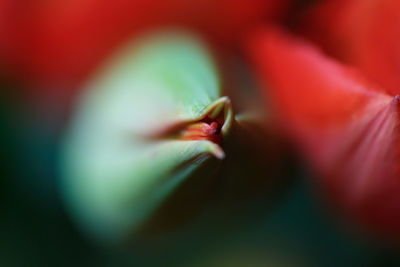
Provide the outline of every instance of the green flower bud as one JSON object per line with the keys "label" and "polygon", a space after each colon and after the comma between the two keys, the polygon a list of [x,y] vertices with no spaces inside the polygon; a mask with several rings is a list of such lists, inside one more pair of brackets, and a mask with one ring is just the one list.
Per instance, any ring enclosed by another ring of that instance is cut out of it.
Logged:
{"label": "green flower bud", "polygon": [[[62,192],[68,207],[78,223],[90,235],[106,241],[121,241],[151,225],[156,229],[172,223],[175,219],[184,220],[204,205],[210,198],[215,175],[221,162],[226,156],[223,147],[231,132],[240,125],[234,118],[232,107],[229,98],[222,96],[221,88],[216,67],[206,48],[197,39],[185,35],[168,33],[151,37],[122,49],[94,78],[89,84],[77,105],[76,112],[65,140],[62,167],[64,178],[62,182]],[[236,174],[232,172],[224,172],[229,174],[229,178],[234,178]],[[244,161],[246,156],[235,156]],[[230,141],[234,147],[236,141]]]}

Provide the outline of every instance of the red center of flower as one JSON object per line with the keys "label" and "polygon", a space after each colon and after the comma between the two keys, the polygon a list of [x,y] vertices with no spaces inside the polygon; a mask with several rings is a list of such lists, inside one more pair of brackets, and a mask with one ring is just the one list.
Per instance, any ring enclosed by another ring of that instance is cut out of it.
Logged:
{"label": "red center of flower", "polygon": [[205,140],[213,142],[217,144],[221,144],[221,125],[218,121],[214,120],[205,119],[205,120],[188,125],[181,133],[180,135],[180,139],[185,140]]}

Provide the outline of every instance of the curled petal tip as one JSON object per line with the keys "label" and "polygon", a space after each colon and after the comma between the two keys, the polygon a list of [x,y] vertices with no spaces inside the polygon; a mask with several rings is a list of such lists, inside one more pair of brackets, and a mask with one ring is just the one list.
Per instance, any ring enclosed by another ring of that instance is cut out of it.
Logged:
{"label": "curled petal tip", "polygon": [[217,145],[215,145],[215,149],[213,149],[212,153],[217,159],[222,160],[225,158],[225,153],[221,147]]}

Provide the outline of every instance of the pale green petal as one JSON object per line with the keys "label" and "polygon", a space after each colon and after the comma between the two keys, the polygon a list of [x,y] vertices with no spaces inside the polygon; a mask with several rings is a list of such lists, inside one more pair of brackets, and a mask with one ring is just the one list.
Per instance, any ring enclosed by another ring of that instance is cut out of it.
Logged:
{"label": "pale green petal", "polygon": [[78,141],[71,144],[68,152],[67,179],[64,184],[67,196],[73,211],[82,225],[97,236],[113,240],[122,239],[147,219],[169,193],[194,171],[206,161],[212,159],[212,154],[215,144],[205,141],[161,141],[153,143],[119,144],[108,142],[101,146],[90,147]]}
{"label": "pale green petal", "polygon": [[102,70],[89,85],[79,104],[64,146],[62,170],[64,174],[62,185],[63,194],[69,207],[77,222],[91,235],[105,240],[118,241],[123,239],[140,227],[165,198],[183,181],[207,161],[223,157],[223,151],[218,145],[208,141],[183,141],[166,138],[152,139],[152,134],[175,123],[196,120],[203,117],[208,112],[224,112],[226,121],[222,128],[223,134],[227,134],[233,119],[229,99],[220,96],[220,89],[216,69],[207,51],[199,42],[184,35],[170,34],[150,38],[139,44],[128,46],[108,64]]}
{"label": "pale green petal", "polygon": [[86,110],[90,109],[81,120],[107,120],[109,128],[118,127],[123,127],[140,134],[162,128],[176,121],[191,120],[195,119],[203,114],[206,107],[211,103],[219,98],[221,94],[216,68],[206,48],[197,40],[184,35],[180,35],[171,33],[152,37],[137,44],[128,45],[104,68],[89,86],[89,93],[83,100]]}

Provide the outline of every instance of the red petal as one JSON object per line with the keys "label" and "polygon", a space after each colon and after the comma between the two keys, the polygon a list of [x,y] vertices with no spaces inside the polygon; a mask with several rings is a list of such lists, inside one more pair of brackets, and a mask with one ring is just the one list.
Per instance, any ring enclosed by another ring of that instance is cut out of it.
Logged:
{"label": "red petal", "polygon": [[311,46],[276,29],[270,29],[256,32],[249,45],[251,55],[265,86],[265,94],[276,107],[276,111],[282,125],[301,150],[308,158],[315,169],[321,176],[321,181],[327,191],[334,196],[342,210],[361,220],[366,225],[374,226],[378,229],[400,235],[400,209],[399,142],[399,97],[392,98],[370,83],[354,70],[327,58]]}
{"label": "red petal", "polygon": [[0,20],[0,38],[2,42],[0,48],[0,57],[4,61],[14,65],[14,69],[30,81],[35,81],[39,83],[48,82],[69,83],[81,80],[114,48],[126,39],[140,32],[159,27],[183,26],[197,31],[218,42],[229,43],[242,36],[243,31],[266,16],[271,18],[278,14],[286,1],[278,3],[274,1],[250,0],[245,2],[238,0],[224,0],[220,1],[206,0],[192,1],[180,0],[90,0],[54,1],[24,1],[4,0],[0,7],[4,16]]}
{"label": "red petal", "polygon": [[88,0],[48,1],[0,0],[0,66],[22,84],[26,94],[24,99],[28,99],[41,109],[51,108],[57,116],[64,116],[79,86],[104,59],[125,41],[144,32],[166,28],[187,28],[200,34],[217,46],[224,50],[233,46],[249,28],[263,19],[278,17],[285,9],[287,0],[278,1],[272,0],[223,0],[219,1],[209,0]]}
{"label": "red petal", "polygon": [[379,82],[390,94],[395,95],[400,92],[400,48],[400,18],[399,14],[400,6],[400,1],[396,0],[373,0],[369,1],[357,0],[331,0],[324,2],[305,15],[308,21],[305,27],[314,40],[318,40],[325,46],[328,51],[332,51],[338,56],[363,70],[372,78]]}

